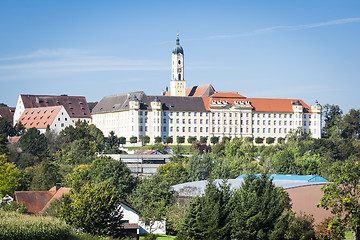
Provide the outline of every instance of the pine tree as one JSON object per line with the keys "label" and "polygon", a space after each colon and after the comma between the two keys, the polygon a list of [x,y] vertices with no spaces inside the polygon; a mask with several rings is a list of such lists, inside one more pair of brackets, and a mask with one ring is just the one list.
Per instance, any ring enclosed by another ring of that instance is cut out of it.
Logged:
{"label": "pine tree", "polygon": [[283,239],[288,226],[288,220],[289,218],[284,210],[289,208],[289,200],[285,192],[281,189],[274,186],[271,179],[266,175],[264,174],[258,177],[248,175],[244,180],[242,187],[236,192],[230,202],[233,210],[231,214],[231,239],[259,239],[263,240],[270,239]]}

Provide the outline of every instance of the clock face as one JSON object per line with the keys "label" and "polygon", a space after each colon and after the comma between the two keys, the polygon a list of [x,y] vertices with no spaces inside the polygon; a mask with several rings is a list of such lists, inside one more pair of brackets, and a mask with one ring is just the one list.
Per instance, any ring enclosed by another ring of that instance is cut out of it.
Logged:
{"label": "clock face", "polygon": [[180,72],[182,71],[180,67],[178,70],[178,73],[182,73]]}

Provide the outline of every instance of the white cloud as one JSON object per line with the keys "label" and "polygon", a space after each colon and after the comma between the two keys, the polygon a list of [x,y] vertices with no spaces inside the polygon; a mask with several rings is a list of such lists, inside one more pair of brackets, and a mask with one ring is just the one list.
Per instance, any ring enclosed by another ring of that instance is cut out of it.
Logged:
{"label": "white cloud", "polygon": [[255,30],[250,32],[238,34],[220,35],[216,35],[207,37],[207,39],[220,39],[231,38],[244,37],[265,34],[277,31],[295,31],[321,27],[335,25],[360,22],[360,18],[343,18],[345,19],[340,19],[324,22],[322,22],[307,24],[292,26],[277,26]]}

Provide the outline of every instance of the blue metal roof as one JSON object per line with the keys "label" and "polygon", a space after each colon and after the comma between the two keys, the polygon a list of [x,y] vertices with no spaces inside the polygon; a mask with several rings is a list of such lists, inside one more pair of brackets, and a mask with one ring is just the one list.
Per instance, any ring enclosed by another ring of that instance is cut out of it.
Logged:
{"label": "blue metal roof", "polygon": [[[270,177],[271,179],[276,180],[283,180],[298,181],[317,182],[327,182],[327,179],[317,175],[289,175],[275,174],[271,174]],[[236,178],[239,179],[244,179],[246,175],[247,174],[243,174]],[[258,177],[262,174],[255,174],[256,177]]]}

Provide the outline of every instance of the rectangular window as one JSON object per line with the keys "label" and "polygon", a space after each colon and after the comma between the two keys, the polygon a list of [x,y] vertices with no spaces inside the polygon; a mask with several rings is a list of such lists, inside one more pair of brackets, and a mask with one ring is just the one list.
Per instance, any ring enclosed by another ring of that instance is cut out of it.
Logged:
{"label": "rectangular window", "polygon": [[191,112],[188,112],[188,116],[191,116]]}
{"label": "rectangular window", "polygon": [[276,133],[276,128],[274,128],[274,133]]}
{"label": "rectangular window", "polygon": [[204,123],[203,122],[203,119],[200,119],[200,124]]}
{"label": "rectangular window", "polygon": [[274,114],[274,118],[276,118],[276,114]]}
{"label": "rectangular window", "polygon": [[197,128],[195,126],[194,128],[194,132],[197,132]]}
{"label": "rectangular window", "polygon": [[185,112],[182,112],[182,116],[185,116]]}
{"label": "rectangular window", "polygon": [[274,120],[274,125],[276,125],[276,120]]}
{"label": "rectangular window", "polygon": [[287,133],[287,129],[285,127],[284,132],[285,133]]}
{"label": "rectangular window", "polygon": [[164,126],[163,129],[164,132],[166,132],[166,126]]}
{"label": "rectangular window", "polygon": [[270,127],[269,129],[268,127],[268,133],[272,132],[271,131]]}
{"label": "rectangular window", "polygon": [[292,121],[290,121],[289,124],[292,125]]}
{"label": "rectangular window", "polygon": [[268,125],[271,125],[271,120],[268,120]]}
{"label": "rectangular window", "polygon": [[260,125],[260,120],[257,120],[257,125]]}
{"label": "rectangular window", "polygon": [[141,132],[142,130],[143,132],[143,127],[142,126],[139,127]]}
{"label": "rectangular window", "polygon": [[263,133],[265,133],[265,128],[263,128]]}
{"label": "rectangular window", "polygon": [[176,131],[179,132],[179,127],[176,127]]}
{"label": "rectangular window", "polygon": [[235,120],[235,125],[239,124],[238,123],[238,120]]}
{"label": "rectangular window", "polygon": [[287,125],[287,121],[284,121],[284,125]]}
{"label": "rectangular window", "polygon": [[191,127],[189,127],[188,130],[188,132],[191,132]]}
{"label": "rectangular window", "polygon": [[279,128],[279,133],[281,133],[281,128]]}
{"label": "rectangular window", "polygon": [[172,124],[173,123],[173,119],[170,119],[170,123]]}
{"label": "rectangular window", "polygon": [[182,123],[185,124],[185,119],[183,119]]}
{"label": "rectangular window", "polygon": [[206,120],[206,124],[210,123],[209,122],[207,118]]}
{"label": "rectangular window", "polygon": [[164,117],[163,122],[165,125],[166,123],[166,119]]}
{"label": "rectangular window", "polygon": [[263,121],[263,125],[266,125],[266,121],[264,119]]}
{"label": "rectangular window", "polygon": [[179,124],[179,119],[176,119],[176,123]]}
{"label": "rectangular window", "polygon": [[249,123],[249,120],[246,120],[246,125],[250,124]]}
{"label": "rectangular window", "polygon": [[140,123],[143,123],[143,119],[141,118],[139,119]]}
{"label": "rectangular window", "polygon": [[147,131],[147,126],[145,126],[145,131]]}
{"label": "rectangular window", "polygon": [[260,133],[260,128],[257,128],[257,133]]}
{"label": "rectangular window", "polygon": [[176,116],[179,116],[179,112],[176,112]]}
{"label": "rectangular window", "polygon": [[141,111],[139,113],[141,117],[143,114],[143,112]]}
{"label": "rectangular window", "polygon": [[203,130],[202,126],[201,128],[200,126],[200,132],[204,131]]}
{"label": "rectangular window", "polygon": [[224,125],[226,125],[226,120],[224,120]]}
{"label": "rectangular window", "polygon": [[202,112],[200,112],[200,117],[202,117]]}
{"label": "rectangular window", "polygon": [[182,130],[183,130],[184,133],[185,131],[185,127],[184,126]]}
{"label": "rectangular window", "polygon": [[279,125],[281,125],[281,119],[279,122]]}
{"label": "rectangular window", "polygon": [[188,119],[188,123],[191,124],[191,119]]}
{"label": "rectangular window", "polygon": [[232,124],[232,120],[229,120],[229,124],[231,125]]}
{"label": "rectangular window", "polygon": [[170,132],[173,132],[173,127],[170,127]]}
{"label": "rectangular window", "polygon": [[194,119],[194,124],[197,124],[197,119]]}

